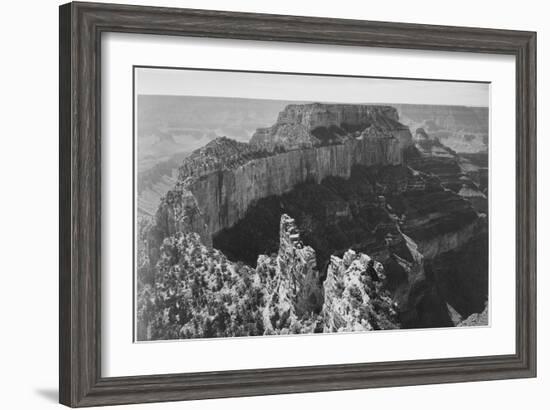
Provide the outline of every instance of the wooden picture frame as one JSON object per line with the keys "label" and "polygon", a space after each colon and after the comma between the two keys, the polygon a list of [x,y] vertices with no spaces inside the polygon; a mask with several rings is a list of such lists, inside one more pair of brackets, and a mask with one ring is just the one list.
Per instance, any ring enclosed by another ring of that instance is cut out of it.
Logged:
{"label": "wooden picture frame", "polygon": [[[73,407],[291,393],[533,377],[536,373],[536,34],[532,32],[304,17],[75,2],[60,6],[60,236],[59,307],[60,333],[60,403]],[[108,32],[134,33],[378,47],[423,50],[452,51],[513,55],[516,60],[516,190],[517,194],[516,215],[516,353],[510,355],[282,368],[106,378],[101,376],[100,298],[101,294],[101,114],[100,93],[101,35]]]}

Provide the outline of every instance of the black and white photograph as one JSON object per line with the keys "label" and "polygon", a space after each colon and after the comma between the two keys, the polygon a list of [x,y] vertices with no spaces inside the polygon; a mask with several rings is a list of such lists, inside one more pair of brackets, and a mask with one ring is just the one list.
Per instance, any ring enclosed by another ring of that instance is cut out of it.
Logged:
{"label": "black and white photograph", "polygon": [[550,121],[544,113],[550,109],[550,27],[543,1],[525,0],[507,8],[502,2],[470,0],[448,3],[429,0],[378,2],[298,0],[256,1],[242,0],[33,0],[3,3],[2,40],[2,217],[2,390],[0,409],[112,408],[179,410],[337,410],[351,407],[392,410],[513,410],[546,408],[550,386],[550,297],[550,260],[545,254],[550,245],[550,160]]}
{"label": "black and white photograph", "polygon": [[[335,333],[480,326],[490,326],[489,269],[489,147],[490,83],[472,82],[145,67],[134,67],[134,175],[135,341]],[[287,95],[288,99],[268,97]]]}

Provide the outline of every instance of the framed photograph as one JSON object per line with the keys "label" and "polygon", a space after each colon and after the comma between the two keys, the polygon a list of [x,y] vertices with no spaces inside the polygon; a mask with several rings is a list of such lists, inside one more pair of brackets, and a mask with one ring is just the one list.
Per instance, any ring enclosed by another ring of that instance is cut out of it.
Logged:
{"label": "framed photograph", "polygon": [[536,373],[536,55],[536,33],[519,31],[71,2],[60,7],[60,403],[73,407],[533,377]]}

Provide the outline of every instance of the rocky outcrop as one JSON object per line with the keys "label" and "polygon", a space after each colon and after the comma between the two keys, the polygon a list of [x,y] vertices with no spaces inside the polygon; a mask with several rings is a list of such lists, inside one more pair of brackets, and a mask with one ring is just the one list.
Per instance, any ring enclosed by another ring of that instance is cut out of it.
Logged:
{"label": "rocky outcrop", "polygon": [[473,326],[486,326],[489,324],[488,321],[488,305],[486,304],[485,308],[482,312],[478,313],[475,313],[469,316],[464,320],[458,323],[457,325],[458,327]]}
{"label": "rocky outcrop", "polygon": [[276,124],[268,128],[258,129],[249,142],[254,146],[268,151],[301,149],[341,142],[352,132],[357,137],[365,130],[373,126],[384,130],[385,136],[392,136],[399,139],[407,140],[409,136],[408,129],[399,123],[397,111],[393,107],[385,106],[330,104],[313,104],[289,105],[279,114]]}
{"label": "rocky outcrop", "polygon": [[300,318],[309,313],[320,310],[322,303],[322,295],[319,288],[319,273],[317,269],[315,251],[309,246],[305,246],[302,242],[294,220],[284,213],[280,220],[280,237],[278,254],[274,256],[260,255],[257,264],[257,272],[263,272],[265,277],[265,272],[275,272],[274,276],[269,275],[272,284],[268,284],[267,289],[271,289],[279,294],[278,301],[287,299],[292,306],[292,313]]}
{"label": "rocky outcrop", "polygon": [[375,122],[396,125],[399,121],[397,110],[393,107],[385,106],[350,104],[330,104],[315,103],[309,104],[288,105],[279,115],[277,123],[281,125],[290,124],[300,124],[306,127],[309,132],[319,126],[328,127],[333,125],[338,126],[344,125],[365,127]]}
{"label": "rocky outcrop", "polygon": [[222,252],[204,245],[197,233],[185,233],[178,231],[164,239],[159,249],[160,253],[156,266],[157,274],[153,286],[141,284],[138,296],[138,340],[150,340],[261,335],[266,334],[312,333],[317,323],[317,315],[311,310],[306,311],[301,300],[307,295],[308,281],[316,282],[318,276],[315,265],[315,254],[312,249],[301,244],[292,219],[285,215],[281,220],[281,244],[279,254],[271,256],[259,255],[257,268],[229,261]]}
{"label": "rocky outcrop", "polygon": [[182,162],[178,170],[178,179],[183,182],[189,178],[199,178],[212,173],[235,169],[253,159],[267,156],[267,153],[259,151],[249,144],[241,142],[225,137],[219,137],[214,139],[204,146],[194,151],[186,158]]}
{"label": "rocky outcrop", "polygon": [[189,338],[297,334],[303,333],[369,330],[398,328],[394,303],[383,288],[384,275],[382,266],[366,255],[348,251],[343,260],[333,257],[329,279],[325,283],[324,297],[320,284],[314,249],[302,243],[294,220],[287,215],[282,215],[280,222],[280,242],[278,254],[259,256],[256,268],[228,260],[222,252],[204,245],[198,234],[177,232],[165,239],[160,247],[160,256],[156,268],[158,272],[154,285],[142,285],[138,287],[137,320],[138,340],[159,340]]}
{"label": "rocky outcrop", "polygon": [[342,259],[332,255],[328,268],[327,277],[323,284],[324,290],[323,320],[325,332],[339,332],[362,331],[382,329],[394,329],[399,327],[397,319],[397,309],[388,292],[382,289],[385,276],[382,264],[373,260],[367,255],[349,250],[344,255]]}
{"label": "rocky outcrop", "polygon": [[208,238],[208,233],[207,228],[204,222],[204,216],[200,208],[196,198],[187,187],[185,183],[177,183],[173,189],[167,192],[160,205],[155,215],[155,231],[150,233],[157,235],[157,242],[163,237],[173,235],[177,232],[191,232],[198,233],[203,238]]}

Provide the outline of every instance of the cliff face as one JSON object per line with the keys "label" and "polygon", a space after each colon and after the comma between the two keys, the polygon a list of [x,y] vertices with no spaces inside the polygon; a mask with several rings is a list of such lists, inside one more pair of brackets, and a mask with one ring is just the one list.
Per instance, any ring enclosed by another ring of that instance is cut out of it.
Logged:
{"label": "cliff face", "polygon": [[231,227],[244,216],[249,206],[259,199],[273,195],[280,195],[291,190],[294,186],[307,181],[319,182],[329,176],[349,178],[353,166],[357,164],[368,165],[391,165],[400,164],[403,159],[403,150],[398,141],[392,138],[375,138],[369,139],[349,141],[343,144],[287,152],[268,157],[252,160],[234,169],[219,171],[188,181],[187,189],[192,192],[203,215],[207,231],[211,236],[225,228]]}
{"label": "cliff face", "polygon": [[[281,113],[277,124],[272,127],[273,133],[264,139],[257,133],[248,144],[240,143],[224,138],[217,139],[188,157],[180,168],[177,189],[184,192],[183,197],[194,196],[198,209],[192,213],[202,217],[200,230],[194,227],[194,232],[200,232],[205,242],[210,244],[212,236],[242,219],[250,205],[262,198],[287,192],[297,185],[309,181],[319,182],[329,176],[349,178],[353,165],[397,165],[403,163],[405,150],[412,144],[412,138],[409,130],[397,122],[397,112],[390,107],[384,107],[312,104],[303,106],[290,106]],[[327,126],[354,127],[355,132],[347,132],[342,128],[338,128],[338,141],[324,146],[312,133],[314,129]],[[280,130],[289,125],[299,127],[301,131],[288,134],[293,137],[280,144]],[[172,212],[164,209],[169,205],[165,200],[161,205],[161,212]],[[308,142],[304,143],[304,134]]]}
{"label": "cliff face", "polygon": [[277,124],[281,125],[288,124],[299,124],[303,125],[310,131],[317,127],[321,126],[328,127],[332,125],[340,126],[343,124],[359,126],[369,126],[372,122],[383,121],[388,121],[399,122],[398,114],[395,108],[388,106],[360,105],[350,104],[325,104],[315,103],[311,104],[288,105],[278,116]]}

